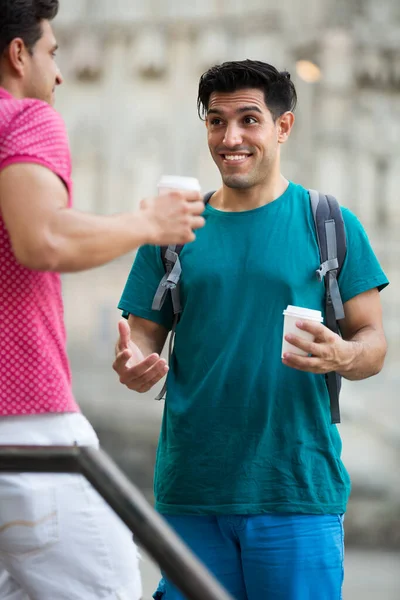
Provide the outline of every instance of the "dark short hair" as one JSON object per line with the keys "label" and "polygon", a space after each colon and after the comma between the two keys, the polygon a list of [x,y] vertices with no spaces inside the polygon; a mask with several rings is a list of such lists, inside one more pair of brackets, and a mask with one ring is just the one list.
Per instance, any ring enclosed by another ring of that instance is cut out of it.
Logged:
{"label": "dark short hair", "polygon": [[53,20],[59,11],[59,0],[0,0],[0,54],[1,56],[11,42],[17,38],[21,38],[29,51],[32,52],[35,45],[42,35],[41,21],[46,20]]}
{"label": "dark short hair", "polygon": [[288,111],[294,111],[297,103],[297,96],[295,87],[287,71],[279,72],[274,66],[260,61],[248,60],[228,62],[212,67],[200,77],[198,99],[198,112],[201,119],[206,118],[210,97],[213,92],[232,93],[240,89],[251,88],[263,90],[266,105],[275,120],[284,113]]}

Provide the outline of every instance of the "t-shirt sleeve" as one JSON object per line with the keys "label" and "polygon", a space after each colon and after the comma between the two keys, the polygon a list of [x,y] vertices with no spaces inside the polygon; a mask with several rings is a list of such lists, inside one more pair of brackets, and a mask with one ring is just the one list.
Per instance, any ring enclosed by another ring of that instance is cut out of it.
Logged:
{"label": "t-shirt sleeve", "polygon": [[49,104],[40,101],[30,99],[21,104],[21,108],[13,116],[0,144],[0,171],[11,164],[20,163],[33,163],[41,165],[49,169],[61,178],[71,193],[71,158],[68,137],[63,119]]}
{"label": "t-shirt sleeve", "polygon": [[389,282],[379,263],[379,262],[372,248],[367,235],[361,223],[351,211],[346,208],[342,208],[342,212],[345,225],[347,241],[347,252],[338,281],[342,299],[344,303],[356,296],[371,289],[376,288],[380,291],[387,286]]}
{"label": "t-shirt sleeve", "polygon": [[122,311],[154,322],[162,325],[169,330],[172,328],[173,318],[173,312],[170,294],[168,294],[162,309],[159,311],[152,310],[152,303],[159,284],[165,273],[164,267],[162,263],[160,248],[153,246],[143,246],[138,251],[127,281],[121,298],[118,307]]}

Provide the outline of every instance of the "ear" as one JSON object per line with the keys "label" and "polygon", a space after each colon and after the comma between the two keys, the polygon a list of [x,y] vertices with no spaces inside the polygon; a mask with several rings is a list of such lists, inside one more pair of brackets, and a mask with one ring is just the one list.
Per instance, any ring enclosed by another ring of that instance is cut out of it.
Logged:
{"label": "ear", "polygon": [[288,139],[290,135],[293,125],[294,125],[295,117],[293,113],[289,111],[287,111],[277,119],[278,143],[285,143]]}
{"label": "ear", "polygon": [[29,53],[22,39],[20,38],[16,38],[11,41],[8,47],[6,53],[6,57],[8,58],[11,68],[15,71],[21,76],[23,75]]}

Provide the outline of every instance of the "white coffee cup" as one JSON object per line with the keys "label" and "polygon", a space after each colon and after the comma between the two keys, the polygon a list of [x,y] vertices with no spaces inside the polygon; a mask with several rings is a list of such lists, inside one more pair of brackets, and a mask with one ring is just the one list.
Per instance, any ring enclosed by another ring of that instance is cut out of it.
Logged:
{"label": "white coffee cup", "polygon": [[283,337],[282,348],[282,359],[284,353],[288,352],[302,356],[307,356],[308,353],[291,344],[285,340],[285,336],[289,334],[295,335],[308,341],[314,341],[314,335],[309,332],[300,329],[296,327],[296,322],[301,321],[305,322],[308,321],[322,323],[323,319],[321,311],[304,308],[296,306],[288,305],[286,309],[283,311],[284,317]]}
{"label": "white coffee cup", "polygon": [[165,175],[161,177],[161,178],[157,186],[158,190],[158,194],[161,195],[168,193],[174,190],[185,191],[196,191],[201,192],[201,187],[199,182],[197,178],[191,177],[185,177],[177,176]]}

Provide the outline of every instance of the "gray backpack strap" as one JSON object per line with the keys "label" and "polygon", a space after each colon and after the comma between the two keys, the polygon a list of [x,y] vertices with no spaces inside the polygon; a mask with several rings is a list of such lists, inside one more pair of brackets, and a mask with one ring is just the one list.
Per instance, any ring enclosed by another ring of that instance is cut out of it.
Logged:
{"label": "gray backpack strap", "polygon": [[331,196],[326,196],[314,190],[309,190],[321,259],[321,263],[316,272],[319,281],[325,280],[328,296],[333,309],[335,322],[328,325],[336,328],[336,322],[344,318],[344,311],[337,279],[345,257],[346,251],[346,239],[343,219],[339,204],[336,199]]}
{"label": "gray backpack strap", "polygon": [[[340,207],[336,199],[331,196],[326,196],[314,190],[309,190],[312,211],[316,230],[321,262],[316,272],[319,281],[325,281],[325,323],[327,327],[336,333],[340,334],[338,321],[344,318],[343,304],[337,279],[346,254],[346,239],[344,223]],[[326,375],[326,381],[330,398],[331,418],[333,423],[340,423],[339,396],[342,378],[336,373],[332,372]]]}
{"label": "gray backpack strap", "polygon": [[[173,350],[173,346],[176,328],[179,320],[179,313],[175,313],[172,328],[170,334],[169,344],[168,349],[168,365],[172,364],[171,363],[171,359]],[[159,393],[154,399],[159,401],[165,398],[167,386],[167,380],[165,380],[162,390]]]}
{"label": "gray backpack strap", "polygon": [[[171,364],[171,359],[176,328],[182,309],[180,297],[180,289],[179,282],[182,271],[179,255],[184,246],[171,245],[167,247],[161,247],[161,256],[166,272],[159,285],[153,300],[152,310],[161,310],[169,291],[171,293],[171,297],[174,315],[173,323],[170,335],[168,354],[168,364]],[[166,380],[162,389],[155,399],[160,401],[165,397],[166,389]]]}
{"label": "gray backpack strap", "polygon": [[170,246],[161,248],[163,262],[166,272],[164,276],[160,282],[155,294],[152,305],[152,310],[161,310],[162,307],[166,299],[168,292],[171,292],[172,301],[173,305],[174,315],[181,312],[181,306],[179,292],[179,282],[182,270],[179,255],[183,247],[183,246],[170,245]]}

